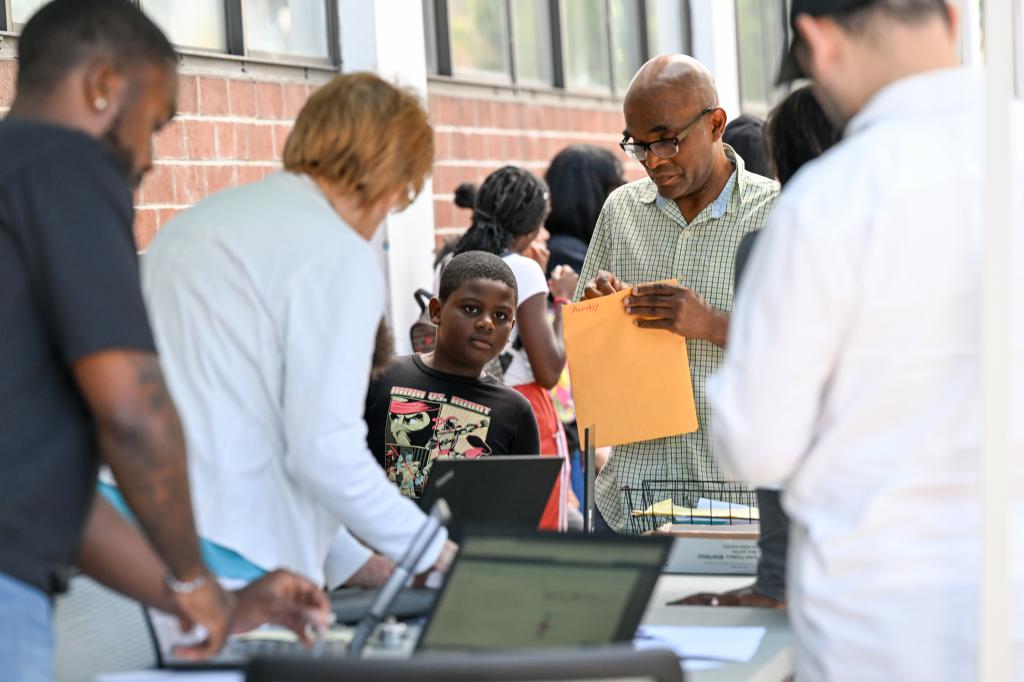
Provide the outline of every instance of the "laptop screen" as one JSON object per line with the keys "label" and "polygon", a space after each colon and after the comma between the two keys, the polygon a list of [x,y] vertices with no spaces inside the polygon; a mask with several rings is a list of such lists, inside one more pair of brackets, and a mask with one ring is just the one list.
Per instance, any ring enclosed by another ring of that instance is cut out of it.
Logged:
{"label": "laptop screen", "polygon": [[515,536],[486,535],[466,537],[419,645],[419,649],[499,649],[597,645],[631,640],[659,576],[669,544],[667,539],[614,536],[525,535]]}

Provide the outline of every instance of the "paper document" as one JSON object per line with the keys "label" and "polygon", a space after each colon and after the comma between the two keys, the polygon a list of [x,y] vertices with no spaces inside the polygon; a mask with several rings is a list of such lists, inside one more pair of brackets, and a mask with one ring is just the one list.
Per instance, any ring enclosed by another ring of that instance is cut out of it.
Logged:
{"label": "paper document", "polygon": [[652,505],[641,511],[630,512],[635,516],[672,516],[678,518],[702,518],[748,520],[752,521],[759,520],[759,509],[743,505],[709,500],[701,498],[696,508],[686,507],[674,504],[671,499],[666,499]]}
{"label": "paper document", "polygon": [[626,314],[622,300],[632,292],[628,289],[618,293],[565,306],[563,310],[565,344],[578,424],[582,427],[595,426],[597,447],[636,442],[697,431],[698,426],[685,341],[682,337],[664,330],[642,329],[634,325],[635,317]]}
{"label": "paper document", "polygon": [[715,661],[738,662],[748,662],[755,656],[767,629],[763,627],[745,626],[723,626],[719,627],[643,625],[638,628],[634,644],[635,648],[669,648],[682,658],[707,659]]}

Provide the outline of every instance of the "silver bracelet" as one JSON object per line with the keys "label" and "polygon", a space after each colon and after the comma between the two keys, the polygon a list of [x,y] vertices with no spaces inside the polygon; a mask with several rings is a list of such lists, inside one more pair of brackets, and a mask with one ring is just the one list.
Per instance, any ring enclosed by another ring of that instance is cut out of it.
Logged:
{"label": "silver bracelet", "polygon": [[178,581],[169,571],[164,578],[166,584],[172,592],[176,594],[185,595],[193,593],[205,586],[207,582],[207,576],[205,573],[187,581]]}

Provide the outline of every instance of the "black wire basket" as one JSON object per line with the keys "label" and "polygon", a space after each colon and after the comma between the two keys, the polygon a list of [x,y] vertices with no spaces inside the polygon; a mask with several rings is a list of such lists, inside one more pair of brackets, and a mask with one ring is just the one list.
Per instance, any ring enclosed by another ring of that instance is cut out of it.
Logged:
{"label": "black wire basket", "polygon": [[656,530],[667,524],[693,524],[726,525],[755,523],[759,521],[756,492],[740,484],[721,481],[697,481],[643,480],[639,488],[626,486],[622,488],[630,511],[628,522],[631,533],[640,534]]}

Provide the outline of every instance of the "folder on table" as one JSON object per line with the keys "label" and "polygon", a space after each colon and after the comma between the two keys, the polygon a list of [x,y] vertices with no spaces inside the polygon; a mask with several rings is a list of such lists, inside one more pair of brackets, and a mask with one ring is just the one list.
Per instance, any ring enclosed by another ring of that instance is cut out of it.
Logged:
{"label": "folder on table", "polygon": [[565,306],[563,311],[565,344],[578,423],[596,425],[597,446],[617,445],[692,432],[698,427],[685,340],[670,331],[638,328],[634,323],[636,316],[626,315],[623,300],[632,290],[628,289],[618,293]]}

